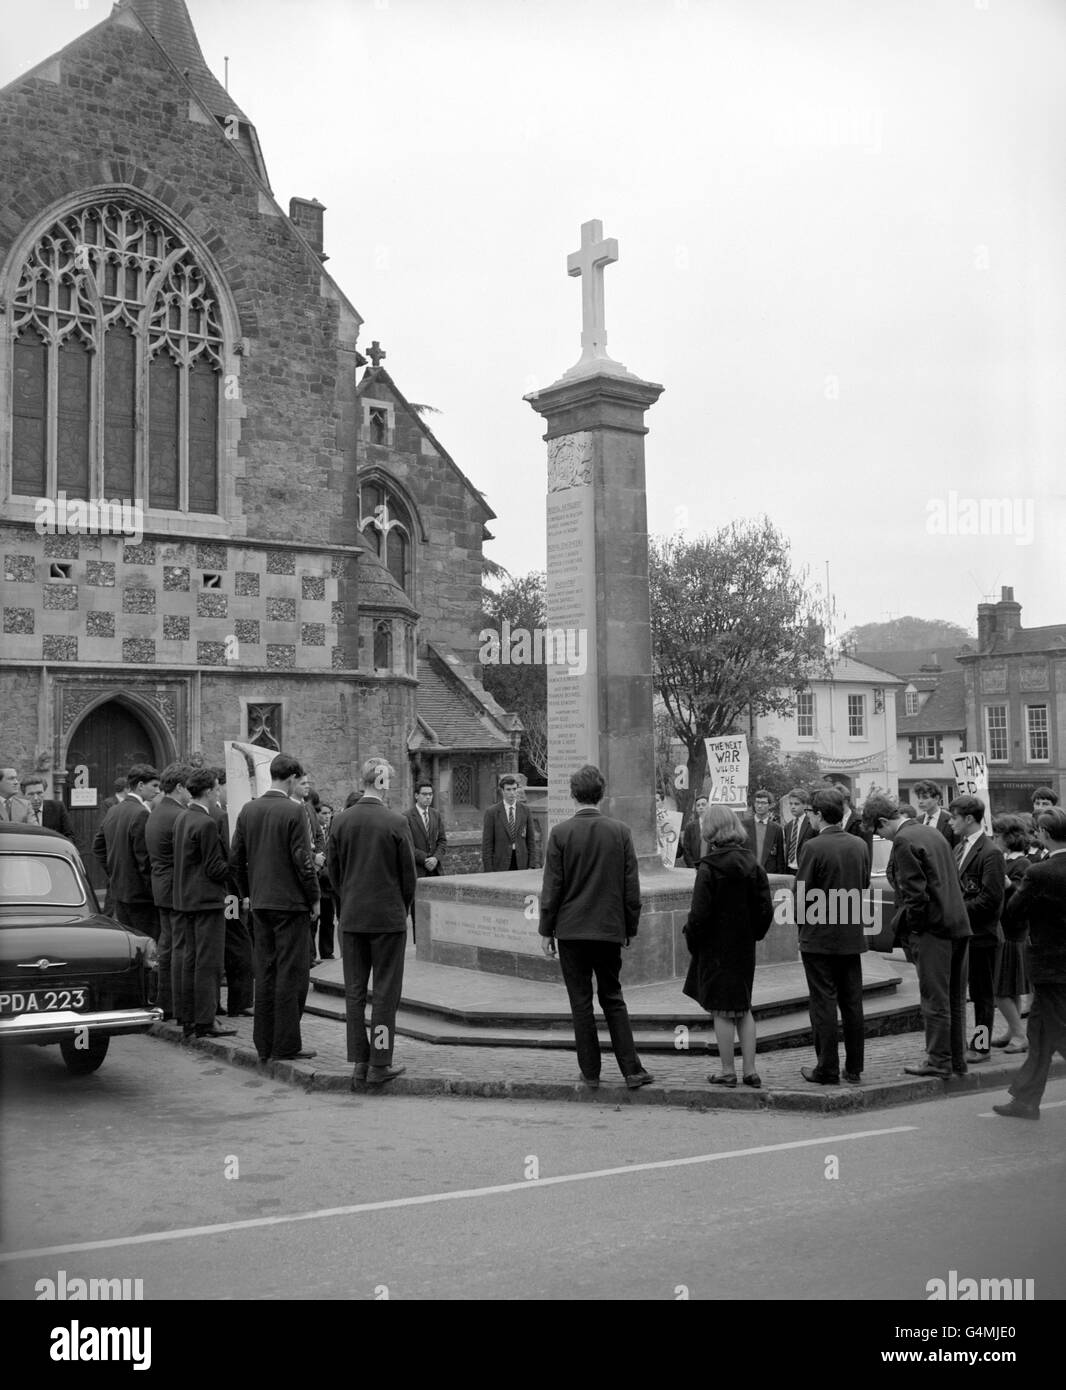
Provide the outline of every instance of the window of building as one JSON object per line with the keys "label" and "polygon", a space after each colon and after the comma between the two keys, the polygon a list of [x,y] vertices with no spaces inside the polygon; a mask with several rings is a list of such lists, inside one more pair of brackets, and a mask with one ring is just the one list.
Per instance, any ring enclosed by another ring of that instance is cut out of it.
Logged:
{"label": "window of building", "polygon": [[388,413],[386,407],[371,407],[369,411],[370,442],[376,445],[386,446],[388,442]]}
{"label": "window of building", "polygon": [[13,331],[12,492],[17,495],[121,498],[146,500],[149,507],[191,513],[217,513],[220,391],[224,349],[219,301],[209,279],[182,238],[157,219],[122,201],[107,201],[62,215],[38,240],[22,266],[12,305]]}
{"label": "window of building", "polygon": [[392,670],[393,641],[392,626],[389,621],[384,620],[377,623],[374,630],[373,663],[375,670]]}
{"label": "window of building", "polygon": [[904,711],[906,716],[911,716],[916,715],[919,711],[919,696],[917,690],[907,689],[905,692],[905,707]]}
{"label": "window of building", "polygon": [[391,493],[381,483],[364,483],[360,490],[360,526],[373,551],[384,564],[398,585],[410,596],[413,588],[413,528],[410,512],[402,500]]}
{"label": "window of building", "polygon": [[937,760],[937,737],[933,736],[918,736],[915,740],[915,761],[932,761]]}
{"label": "window of building", "polygon": [[281,751],[282,725],[282,706],[277,703],[249,703],[247,711],[247,739],[249,743],[276,751]]}
{"label": "window of building", "polygon": [[866,734],[865,695],[861,694],[850,694],[847,696],[848,734],[849,738],[864,738]]}
{"label": "window of building", "polygon": [[475,806],[473,769],[471,765],[459,764],[452,768],[452,801],[455,806]]}
{"label": "window of building", "polygon": [[1009,762],[1009,749],[1007,707],[1002,705],[986,705],[985,711],[986,752],[989,762]]}
{"label": "window of building", "polygon": [[1032,762],[1049,762],[1049,741],[1048,706],[1042,704],[1026,706],[1026,723],[1027,761]]}
{"label": "window of building", "polygon": [[813,738],[815,733],[815,712],[814,695],[812,691],[800,691],[797,695],[797,737],[802,738]]}

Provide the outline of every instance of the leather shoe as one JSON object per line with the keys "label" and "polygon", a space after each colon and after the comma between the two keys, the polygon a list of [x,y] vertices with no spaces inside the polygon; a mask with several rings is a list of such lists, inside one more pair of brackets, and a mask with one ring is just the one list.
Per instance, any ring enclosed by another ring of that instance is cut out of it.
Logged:
{"label": "leather shoe", "polygon": [[812,1084],[831,1085],[839,1085],[839,1077],[828,1078],[821,1075],[816,1068],[803,1067],[800,1069],[802,1078]]}
{"label": "leather shoe", "polygon": [[307,1060],[312,1059],[317,1056],[317,1051],[312,1049],[303,1049],[294,1054],[289,1054],[284,1056],[278,1055],[272,1059],[276,1061],[297,1060]]}
{"label": "leather shoe", "polygon": [[195,1033],[197,1038],[217,1038],[229,1036],[235,1036],[238,1031],[234,1028],[216,1027],[205,1030],[197,1029]]}
{"label": "leather shoe", "polygon": [[905,1066],[903,1070],[907,1074],[922,1077],[934,1077],[945,1080],[949,1078],[950,1072],[936,1067],[928,1062],[915,1065]]}
{"label": "leather shoe", "polygon": [[354,1091],[361,1090],[367,1081],[368,1063],[358,1063],[354,1065],[352,1075],[350,1086],[350,1090]]}
{"label": "leather shoe", "polygon": [[713,1085],[717,1085],[732,1089],[737,1087],[737,1076],[733,1073],[722,1073],[718,1074],[709,1074],[707,1078],[708,1082]]}
{"label": "leather shoe", "polygon": [[628,1089],[637,1089],[646,1085],[650,1084],[654,1081],[654,1077],[644,1069],[640,1071],[626,1076],[624,1081]]}
{"label": "leather shoe", "polygon": [[577,1079],[577,1084],[587,1089],[594,1090],[599,1088],[600,1084],[600,1077],[588,1077],[583,1074]]}
{"label": "leather shoe", "polygon": [[1028,1041],[1025,1037],[1017,1040],[1013,1040],[1008,1043],[1004,1050],[1006,1054],[1015,1054],[1027,1052],[1029,1047]]}
{"label": "leather shoe", "polygon": [[390,1066],[369,1066],[366,1079],[368,1085],[382,1085],[395,1079],[405,1073],[407,1067],[403,1066],[394,1067]]}
{"label": "leather shoe", "polygon": [[1001,1105],[993,1105],[992,1109],[997,1114],[1004,1117],[1031,1120],[1035,1121],[1041,1117],[1039,1108],[1022,1104],[1014,1098],[1009,1103]]}
{"label": "leather shoe", "polygon": [[761,1078],[758,1073],[752,1073],[744,1075],[742,1079],[744,1085],[754,1089],[761,1089],[762,1085]]}
{"label": "leather shoe", "polygon": [[987,1050],[979,1050],[971,1048],[965,1052],[965,1061],[970,1065],[986,1062],[990,1060],[990,1052]]}
{"label": "leather shoe", "polygon": [[990,1046],[993,1048],[1005,1048],[1011,1040],[1011,1034],[1006,1034],[1001,1037],[991,1039]]}
{"label": "leather shoe", "polygon": [[249,1018],[255,1017],[252,1009],[244,1009],[231,1012],[227,1017],[236,1018],[244,1017]]}
{"label": "leather shoe", "polygon": [[854,1085],[861,1084],[861,1072],[843,1071],[843,1079],[846,1083]]}

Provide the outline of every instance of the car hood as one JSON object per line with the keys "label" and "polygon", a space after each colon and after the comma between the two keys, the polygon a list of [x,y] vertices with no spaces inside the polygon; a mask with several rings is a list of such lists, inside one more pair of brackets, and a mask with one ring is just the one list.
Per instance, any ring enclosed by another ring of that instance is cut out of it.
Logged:
{"label": "car hood", "polygon": [[[9,978],[29,978],[38,974],[57,978],[61,975],[116,972],[128,969],[135,952],[137,938],[120,925],[103,916],[86,917],[66,912],[51,913],[31,918],[30,923],[22,916],[17,924],[0,918],[0,973]],[[19,967],[43,959],[57,963],[53,969],[37,972]]]}

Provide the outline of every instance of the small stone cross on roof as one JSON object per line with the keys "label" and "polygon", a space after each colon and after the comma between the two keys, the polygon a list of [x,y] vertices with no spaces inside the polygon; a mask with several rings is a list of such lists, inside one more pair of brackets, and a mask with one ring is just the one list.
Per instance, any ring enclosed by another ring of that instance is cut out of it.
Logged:
{"label": "small stone cross on roof", "polygon": [[388,354],[380,347],[378,340],[373,340],[370,347],[367,351],[367,356],[371,361],[375,369]]}

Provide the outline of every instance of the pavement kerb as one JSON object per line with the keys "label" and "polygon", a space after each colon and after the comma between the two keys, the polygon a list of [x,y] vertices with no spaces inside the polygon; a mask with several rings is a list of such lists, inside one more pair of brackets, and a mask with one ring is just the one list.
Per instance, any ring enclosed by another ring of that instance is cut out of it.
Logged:
{"label": "pavement kerb", "polygon": [[[620,1083],[605,1083],[592,1092],[575,1082],[484,1081],[404,1075],[378,1092],[364,1085],[356,1088],[355,1094],[366,1096],[446,1097],[562,1101],[592,1104],[662,1105],[699,1110],[770,1110],[832,1114],[866,1111],[921,1101],[955,1097],[981,1090],[1003,1091],[1017,1071],[1017,1065],[989,1064],[948,1081],[919,1077],[818,1089],[711,1089],[653,1084],[632,1092]],[[155,1024],[149,1032],[151,1037],[200,1052],[222,1062],[255,1071],[260,1075],[309,1092],[351,1092],[350,1072],[316,1070],[311,1062],[293,1061],[260,1062],[253,1047],[206,1038],[184,1038],[173,1024]],[[1066,1076],[1066,1062],[1056,1058],[1051,1067],[1050,1077]]]}

